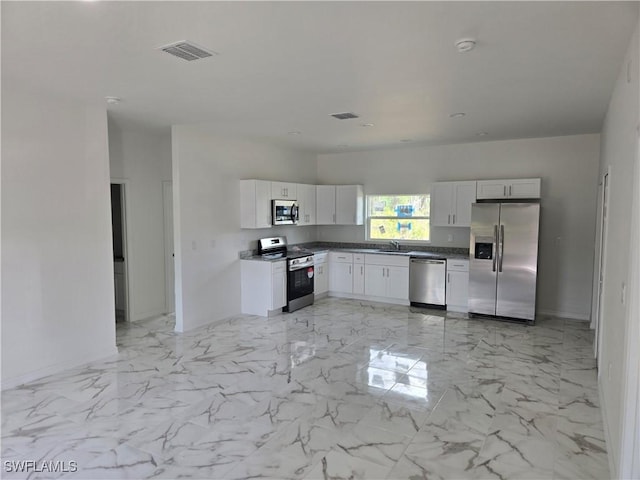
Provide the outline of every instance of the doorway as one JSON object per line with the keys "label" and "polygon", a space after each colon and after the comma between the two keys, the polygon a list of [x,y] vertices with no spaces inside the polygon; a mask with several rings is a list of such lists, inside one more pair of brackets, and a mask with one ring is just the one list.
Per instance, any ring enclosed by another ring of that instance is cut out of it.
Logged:
{"label": "doorway", "polygon": [[594,354],[597,360],[598,371],[601,372],[601,356],[603,324],[603,305],[605,266],[608,224],[609,178],[610,173],[608,169],[603,178],[601,195],[601,208],[600,243],[598,264],[597,303],[595,323],[595,331]]}
{"label": "doorway", "polygon": [[125,198],[125,183],[111,183],[111,201],[112,235],[114,270],[115,322],[125,322],[129,320],[128,295],[128,273],[126,223]]}
{"label": "doorway", "polygon": [[164,223],[165,269],[165,310],[167,314],[171,314],[175,313],[175,266],[174,262],[173,217],[173,204],[172,183],[168,181],[163,181],[163,201]]}

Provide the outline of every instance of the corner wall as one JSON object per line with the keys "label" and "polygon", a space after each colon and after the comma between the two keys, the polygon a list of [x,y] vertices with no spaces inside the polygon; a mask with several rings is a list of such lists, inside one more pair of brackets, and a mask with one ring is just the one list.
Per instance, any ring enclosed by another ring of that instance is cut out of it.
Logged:
{"label": "corner wall", "polygon": [[[590,318],[592,263],[594,252],[595,219],[599,154],[599,134],[487,142],[426,147],[409,147],[318,156],[318,183],[353,183],[364,184],[365,194],[404,193],[428,193],[431,182],[444,181],[542,177],[542,187],[537,307],[539,312],[584,320]],[[431,245],[469,248],[469,228],[433,227]],[[349,241],[362,242],[365,238],[365,226],[318,226],[318,239],[326,241]],[[447,235],[453,235],[453,242],[447,242]]]}
{"label": "corner wall", "polygon": [[174,237],[176,281],[176,331],[184,331],[240,313],[240,263],[237,252],[256,247],[256,239],[268,236],[286,235],[290,244],[315,240],[317,227],[289,227],[281,226],[257,230],[240,230],[240,179],[278,180],[314,184],[316,177],[316,155],[287,149],[261,142],[216,137],[215,133],[195,126],[174,126],[172,130],[174,221]]}
{"label": "corner wall", "polygon": [[171,133],[169,129],[164,132],[149,131],[120,126],[110,119],[109,132],[110,174],[112,180],[127,180],[125,189],[127,212],[126,224],[129,250],[127,254],[129,277],[129,302],[130,320],[134,321],[166,313],[165,302],[165,269],[163,181],[171,181]]}
{"label": "corner wall", "polygon": [[[638,65],[640,57],[640,20],[630,43],[612,95],[603,127],[600,169],[600,178],[610,166],[608,232],[605,257],[602,327],[602,346],[599,375],[610,453],[616,471],[612,472],[614,478],[620,478],[619,466],[622,452],[621,437],[626,413],[623,409],[623,396],[627,371],[638,367],[628,364],[626,341],[630,332],[637,329],[640,318],[632,316],[623,298],[622,289],[628,284],[631,277],[630,263],[631,249],[640,247],[631,244],[632,206],[633,190],[640,188],[636,176],[634,181],[634,164],[638,163],[638,143],[640,136],[640,69]],[[626,296],[637,296],[639,292],[627,291]],[[632,348],[639,348],[636,343]]]}
{"label": "corner wall", "polygon": [[109,168],[106,112],[103,106],[89,106],[26,91],[2,81],[2,255],[2,387],[7,388],[85,363],[116,354],[111,224],[109,193]]}

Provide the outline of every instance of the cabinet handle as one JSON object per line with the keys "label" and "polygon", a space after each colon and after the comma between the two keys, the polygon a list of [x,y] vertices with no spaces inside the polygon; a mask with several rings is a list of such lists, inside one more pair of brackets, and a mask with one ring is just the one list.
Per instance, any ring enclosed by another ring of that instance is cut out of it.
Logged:
{"label": "cabinet handle", "polygon": [[456,216],[457,215],[453,214],[453,220],[452,224],[454,224],[455,226],[456,220]]}
{"label": "cabinet handle", "polygon": [[450,273],[448,273],[447,276],[447,282],[450,283]]}
{"label": "cabinet handle", "polygon": [[513,195],[512,194],[512,185],[509,185],[509,196]]}
{"label": "cabinet handle", "polygon": [[351,276],[352,272],[352,268],[350,264],[349,266],[349,273]]}
{"label": "cabinet handle", "polygon": [[507,196],[506,189],[506,185],[504,185],[503,188],[503,196],[507,197],[505,196]]}
{"label": "cabinet handle", "polygon": [[363,272],[364,267],[362,265],[361,267],[361,275],[365,274],[364,273],[364,270]]}
{"label": "cabinet handle", "polygon": [[451,218],[451,214],[448,214],[448,224],[452,223],[450,222]]}
{"label": "cabinet handle", "polygon": [[332,216],[333,220],[333,223],[337,222],[336,221],[336,215],[335,212]]}

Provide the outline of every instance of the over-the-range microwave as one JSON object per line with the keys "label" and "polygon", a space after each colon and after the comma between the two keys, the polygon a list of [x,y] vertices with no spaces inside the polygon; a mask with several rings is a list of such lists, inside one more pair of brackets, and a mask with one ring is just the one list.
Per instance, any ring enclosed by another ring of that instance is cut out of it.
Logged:
{"label": "over-the-range microwave", "polygon": [[299,213],[299,209],[297,201],[293,200],[272,200],[272,225],[289,225],[298,223]]}

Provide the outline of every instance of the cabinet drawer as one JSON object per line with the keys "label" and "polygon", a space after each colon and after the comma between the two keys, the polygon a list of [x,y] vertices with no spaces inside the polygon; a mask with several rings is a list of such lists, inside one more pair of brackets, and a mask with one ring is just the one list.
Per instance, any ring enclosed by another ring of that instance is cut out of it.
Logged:
{"label": "cabinet drawer", "polygon": [[469,268],[469,264],[468,260],[447,260],[447,270],[450,271],[455,271],[468,272]]}
{"label": "cabinet drawer", "polygon": [[321,253],[315,253],[314,256],[314,264],[318,265],[319,264],[325,263],[327,262],[328,252],[323,252]]}
{"label": "cabinet drawer", "polygon": [[364,254],[354,254],[353,257],[353,262],[359,264],[363,264],[365,260],[364,258]]}
{"label": "cabinet drawer", "polygon": [[353,263],[353,253],[345,252],[331,252],[330,251],[329,256],[331,262],[342,263]]}
{"label": "cabinet drawer", "polygon": [[403,267],[408,267],[410,260],[408,256],[394,255],[365,254],[365,264],[370,265],[396,266]]}

